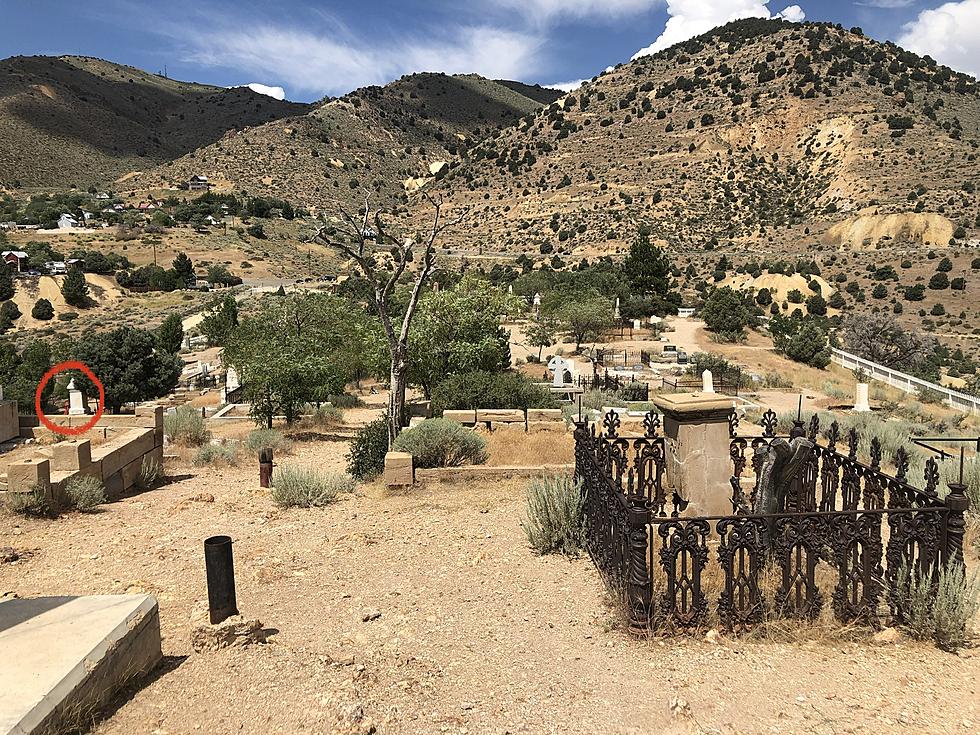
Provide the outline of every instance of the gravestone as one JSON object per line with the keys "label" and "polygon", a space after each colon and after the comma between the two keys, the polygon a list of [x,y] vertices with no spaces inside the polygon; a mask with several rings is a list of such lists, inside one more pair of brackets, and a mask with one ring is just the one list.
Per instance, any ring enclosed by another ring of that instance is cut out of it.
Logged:
{"label": "gravestone", "polygon": [[705,369],[702,374],[702,392],[707,393],[714,393],[713,380],[712,371]]}
{"label": "gravestone", "polygon": [[69,395],[69,415],[85,415],[87,412],[85,406],[83,392],[76,387],[73,377],[67,387]]}
{"label": "gravestone", "polygon": [[614,319],[620,319],[620,300],[618,296],[615,301],[614,314]]}
{"label": "gravestone", "polygon": [[552,372],[553,376],[552,386],[560,388],[572,382],[572,366],[570,362],[559,356],[554,356],[549,361],[547,366],[548,370]]}
{"label": "gravestone", "polygon": [[871,410],[869,402],[869,385],[866,383],[857,383],[856,390],[855,403],[852,410],[855,412],[868,412]]}

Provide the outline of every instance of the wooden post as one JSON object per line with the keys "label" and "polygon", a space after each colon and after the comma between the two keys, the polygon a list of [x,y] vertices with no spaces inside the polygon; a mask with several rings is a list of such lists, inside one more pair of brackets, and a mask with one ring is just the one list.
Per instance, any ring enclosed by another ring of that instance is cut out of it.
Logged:
{"label": "wooden post", "polygon": [[259,454],[260,487],[264,488],[270,488],[273,470],[273,450],[270,448],[261,448]]}

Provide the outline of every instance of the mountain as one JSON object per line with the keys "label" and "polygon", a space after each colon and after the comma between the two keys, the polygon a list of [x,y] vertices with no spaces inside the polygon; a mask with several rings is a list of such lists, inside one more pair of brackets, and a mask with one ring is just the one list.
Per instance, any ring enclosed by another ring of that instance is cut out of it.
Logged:
{"label": "mountain", "polygon": [[216,142],[133,180],[133,186],[157,187],[170,186],[196,174],[207,175],[217,188],[283,197],[308,208],[334,210],[338,204],[362,204],[365,190],[372,193],[376,203],[389,204],[408,201],[408,195],[441,176],[448,167],[448,162],[484,136],[503,129],[561,95],[558,91],[507,81],[492,81],[476,75],[423,73],[406,76],[384,86],[370,86],[322,104],[305,116],[277,121],[231,133]]}
{"label": "mountain", "polygon": [[19,56],[0,60],[0,186],[34,187],[100,184],[105,186],[126,173],[150,168],[220,139],[227,131],[308,112],[308,105],[276,100],[244,88],[229,89],[173,80],[130,67],[88,57]]}
{"label": "mountain", "polygon": [[894,46],[834,25],[755,20],[734,22],[652,56],[643,57],[602,74],[566,96],[461,151],[437,186],[447,200],[449,212],[468,206],[472,225],[454,236],[461,244],[495,250],[557,252],[582,256],[626,248],[641,224],[649,227],[654,237],[673,245],[700,248],[731,241],[778,250],[789,244],[808,246],[818,242],[862,248],[901,239],[945,246],[953,235],[977,237],[980,127],[980,96],[976,80]]}

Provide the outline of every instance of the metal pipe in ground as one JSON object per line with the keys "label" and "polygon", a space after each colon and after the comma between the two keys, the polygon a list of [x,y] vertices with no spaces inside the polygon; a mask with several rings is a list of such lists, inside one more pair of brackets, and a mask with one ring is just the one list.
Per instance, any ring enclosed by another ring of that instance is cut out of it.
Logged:
{"label": "metal pipe in ground", "polygon": [[230,536],[220,535],[207,538],[204,543],[210,624],[218,624],[227,618],[238,614],[233,561],[232,540]]}
{"label": "metal pipe in ground", "polygon": [[265,488],[270,488],[273,470],[273,450],[270,448],[264,448],[259,450],[260,487]]}

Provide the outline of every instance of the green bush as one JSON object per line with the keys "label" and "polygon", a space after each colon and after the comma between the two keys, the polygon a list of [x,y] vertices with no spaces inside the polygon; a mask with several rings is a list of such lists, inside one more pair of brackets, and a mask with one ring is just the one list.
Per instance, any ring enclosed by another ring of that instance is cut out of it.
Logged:
{"label": "green bush", "polygon": [[52,517],[56,514],[47,499],[46,489],[39,485],[32,487],[29,491],[17,493],[9,492],[5,493],[6,497],[6,506],[11,512],[34,517]]}
{"label": "green bush", "polygon": [[144,490],[152,488],[159,480],[163,473],[163,469],[162,464],[152,457],[146,455],[142,462],[140,472],[136,482],[138,487]]}
{"label": "green bush", "polygon": [[340,394],[328,396],[328,401],[334,406],[340,409],[363,407],[364,403],[359,396],[347,394]]}
{"label": "green bush", "polygon": [[359,429],[352,442],[350,450],[346,457],[348,463],[347,468],[350,475],[359,480],[369,479],[382,473],[384,469],[384,459],[388,449],[388,423],[386,414]]}
{"label": "green bush", "polygon": [[533,479],[528,487],[526,517],[521,523],[531,547],[539,554],[559,553],[573,556],[581,549],[583,540],[583,523],[581,485],[565,475]]}
{"label": "green bush", "polygon": [[246,450],[252,453],[256,453],[262,449],[272,449],[274,453],[287,453],[292,452],[293,442],[278,431],[273,429],[254,429],[249,435],[245,441],[245,446]]}
{"label": "green bush", "polygon": [[164,414],[164,426],[165,434],[171,443],[184,446],[200,446],[210,441],[211,435],[201,414],[199,409],[188,406],[179,406],[174,413]]}
{"label": "green bush", "polygon": [[356,487],[355,479],[346,473],[320,473],[304,467],[294,466],[282,466],[276,468],[273,474],[271,495],[275,503],[282,507],[319,507],[333,501],[341,493],[352,493]]}
{"label": "green bush", "polygon": [[897,595],[896,604],[902,615],[902,625],[911,637],[920,640],[931,640],[940,648],[951,651],[958,650],[970,640],[969,623],[980,608],[980,577],[975,573],[968,578],[962,563],[941,568],[937,573],[931,569],[924,573],[912,571],[904,565],[899,569],[896,581]]}
{"label": "green bush", "polygon": [[451,376],[436,385],[431,394],[432,408],[437,415],[445,410],[486,409],[509,409],[552,408],[558,406],[548,388],[534,383],[524,374],[512,372],[495,373],[484,371],[472,371]]}
{"label": "green bush", "polygon": [[312,405],[308,406],[304,409],[302,418],[300,422],[302,426],[325,427],[331,427],[342,423],[344,416],[343,410],[331,404],[323,404],[317,407]]}
{"label": "green bush", "polygon": [[432,418],[424,421],[412,428],[403,431],[396,439],[392,450],[410,453],[413,457],[415,466],[421,468],[456,466],[467,464],[482,464],[487,460],[486,441],[482,436],[454,421],[440,418]]}
{"label": "green bush", "polygon": [[66,483],[65,490],[70,506],[82,512],[90,512],[107,500],[106,491],[102,482],[95,477],[83,475],[76,475]]}
{"label": "green bush", "polygon": [[239,457],[239,444],[207,444],[200,447],[193,457],[193,464],[197,466],[216,465],[237,466]]}

